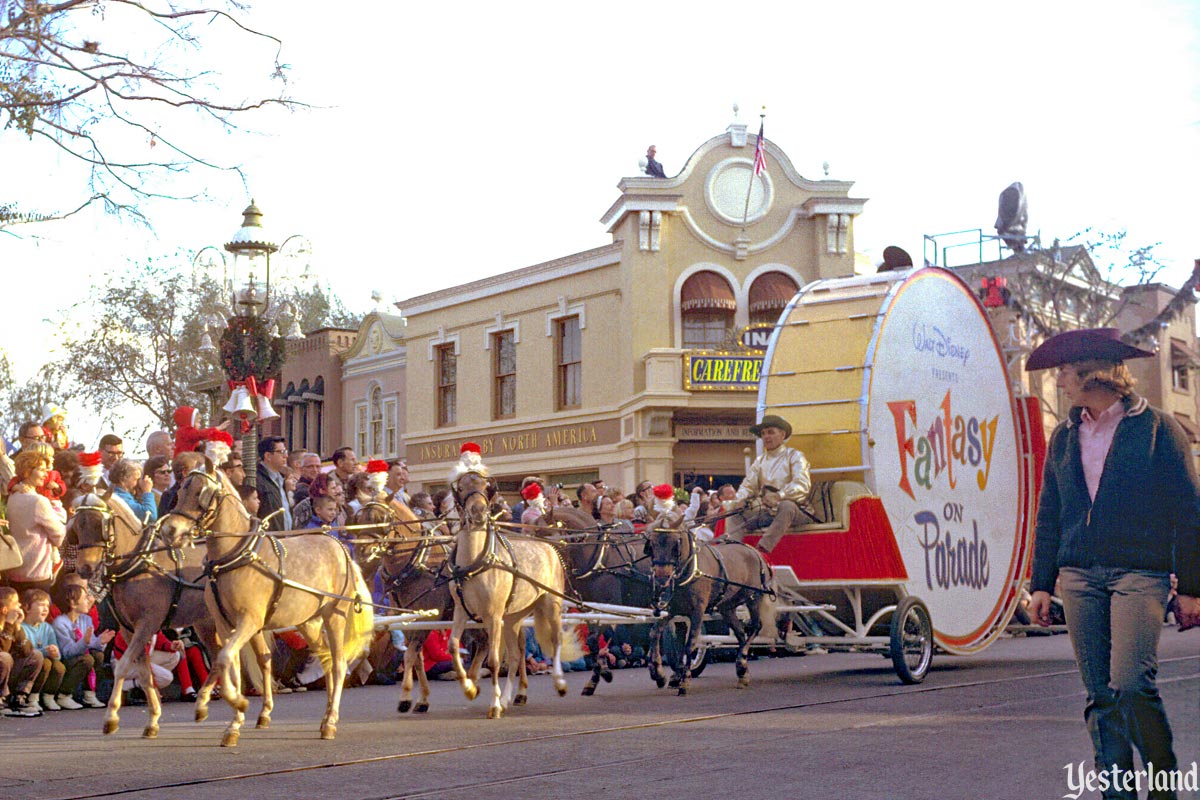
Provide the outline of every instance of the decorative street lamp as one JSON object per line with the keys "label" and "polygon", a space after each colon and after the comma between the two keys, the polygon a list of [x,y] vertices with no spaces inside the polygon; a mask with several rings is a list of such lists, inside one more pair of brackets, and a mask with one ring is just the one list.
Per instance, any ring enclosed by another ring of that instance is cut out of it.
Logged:
{"label": "decorative street lamp", "polygon": [[[219,362],[229,383],[230,398],[223,408],[240,421],[243,445],[242,454],[247,484],[255,486],[258,438],[257,424],[279,417],[270,404],[276,376],[280,374],[286,355],[286,340],[302,340],[298,311],[283,292],[293,284],[277,263],[273,293],[271,256],[283,249],[272,242],[262,224],[262,213],[253,201],[245,210],[242,226],[224,247],[230,258],[212,245],[202,249],[193,260],[194,276],[198,279],[203,275],[220,282],[222,299],[216,310],[205,315],[200,352],[219,355]],[[284,241],[284,245],[299,244],[294,253],[311,254],[311,247],[305,237],[293,236]],[[311,269],[307,262],[301,280],[311,278]],[[213,343],[213,332],[219,333],[219,346]],[[280,325],[286,329],[285,336],[279,333]]]}

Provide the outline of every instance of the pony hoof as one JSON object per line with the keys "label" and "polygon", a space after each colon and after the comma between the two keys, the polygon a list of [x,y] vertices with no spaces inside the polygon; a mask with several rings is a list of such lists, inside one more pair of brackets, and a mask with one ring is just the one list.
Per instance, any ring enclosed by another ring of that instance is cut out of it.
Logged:
{"label": "pony hoof", "polygon": [[321,726],[320,738],[323,740],[333,740],[336,735],[336,725],[330,724],[326,724]]}
{"label": "pony hoof", "polygon": [[489,707],[488,719],[499,719],[503,716],[503,711],[502,707],[497,706]]}
{"label": "pony hoof", "polygon": [[257,721],[256,726],[257,729],[269,729],[271,720],[269,715],[265,714],[261,714]]}
{"label": "pony hoof", "polygon": [[748,676],[739,677],[737,685],[739,689],[749,688],[750,682]]}
{"label": "pony hoof", "polygon": [[518,706],[525,706],[528,700],[527,695],[521,694],[514,696],[513,705]]}
{"label": "pony hoof", "polygon": [[398,713],[406,713],[411,710],[413,705],[411,700],[401,700],[398,704],[397,709]]}
{"label": "pony hoof", "polygon": [[582,696],[593,696],[595,692],[596,688],[595,684],[590,683],[585,686],[581,692]]}
{"label": "pony hoof", "polygon": [[[675,688],[680,687],[681,679],[677,676],[671,678],[668,682],[668,686],[671,688]],[[661,683],[660,686],[661,689]]]}
{"label": "pony hoof", "polygon": [[199,723],[206,721],[209,715],[208,707],[196,707],[194,715],[194,721]]}
{"label": "pony hoof", "polygon": [[233,747],[237,745],[240,736],[239,732],[231,731],[224,734],[222,738],[221,745],[223,747]]}
{"label": "pony hoof", "polygon": [[159,727],[156,725],[147,725],[142,732],[142,737],[150,739],[157,738],[159,731]]}
{"label": "pony hoof", "polygon": [[463,683],[463,690],[465,697],[469,700],[473,700],[478,696],[479,690],[477,685],[476,685],[468,679],[468,680]]}
{"label": "pony hoof", "polygon": [[423,701],[416,704],[413,708],[413,713],[427,713],[429,709],[429,703]]}
{"label": "pony hoof", "polygon": [[566,695],[568,691],[568,686],[566,681],[560,678],[555,683],[557,693],[561,697]]}
{"label": "pony hoof", "polygon": [[607,683],[611,683],[613,679],[612,671],[606,670],[601,673],[601,678]]}
{"label": "pony hoof", "polygon": [[680,685],[678,689],[678,696],[686,696],[688,693],[688,687]]}
{"label": "pony hoof", "polygon": [[666,685],[666,679],[661,676],[655,676],[654,680],[658,688],[664,688]]}
{"label": "pony hoof", "polygon": [[119,722],[116,720],[105,720],[103,727],[103,735],[110,735],[116,733],[119,728]]}

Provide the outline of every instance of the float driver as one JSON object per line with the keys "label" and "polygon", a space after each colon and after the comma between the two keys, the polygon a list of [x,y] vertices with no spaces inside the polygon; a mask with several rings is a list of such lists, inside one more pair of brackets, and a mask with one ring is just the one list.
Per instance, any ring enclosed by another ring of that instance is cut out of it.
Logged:
{"label": "float driver", "polygon": [[811,488],[810,465],[803,453],[784,444],[792,434],[791,424],[777,415],[765,415],[761,422],[750,427],[750,432],[762,439],[763,453],[753,462],[734,499],[721,503],[726,512],[742,510],[727,517],[723,541],[741,542],[746,532],[765,529],[757,548],[766,553],[770,553],[785,533],[808,520],[812,515],[805,512]]}

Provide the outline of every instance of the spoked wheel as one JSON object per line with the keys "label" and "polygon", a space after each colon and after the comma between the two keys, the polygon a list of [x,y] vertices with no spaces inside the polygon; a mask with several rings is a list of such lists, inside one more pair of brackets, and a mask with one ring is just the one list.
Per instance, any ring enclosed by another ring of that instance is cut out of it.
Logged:
{"label": "spoked wheel", "polygon": [[892,616],[890,635],[890,655],[896,672],[904,684],[916,684],[923,681],[932,661],[933,649],[933,631],[929,611],[921,600],[913,596],[906,596],[898,604]]}

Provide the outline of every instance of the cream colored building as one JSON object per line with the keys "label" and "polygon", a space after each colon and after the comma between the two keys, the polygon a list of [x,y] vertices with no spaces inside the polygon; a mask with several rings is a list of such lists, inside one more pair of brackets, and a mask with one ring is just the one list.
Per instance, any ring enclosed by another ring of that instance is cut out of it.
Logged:
{"label": "cream colored building", "polygon": [[406,427],[405,389],[406,369],[405,322],[403,318],[390,313],[376,311],[367,315],[360,325],[354,344],[342,354],[342,393],[344,413],[341,422],[340,444],[352,446],[362,462],[369,459],[398,460],[406,454],[403,436]]}
{"label": "cream colored building", "polygon": [[730,479],[743,474],[762,355],[740,347],[738,331],[754,322],[773,322],[798,287],[814,279],[854,273],[854,221],[866,202],[850,196],[851,182],[802,178],[779,147],[765,140],[766,172],[752,174],[757,137],[736,121],[724,133],[702,144],[674,178],[630,177],[619,181],[620,194],[601,218],[614,240],[609,245],[398,302],[405,323],[404,448],[413,482],[429,486],[443,483],[463,441],[476,441],[503,488],[512,491],[523,475],[538,474],[570,486],[598,478],[629,493],[640,480],[681,482]]}

